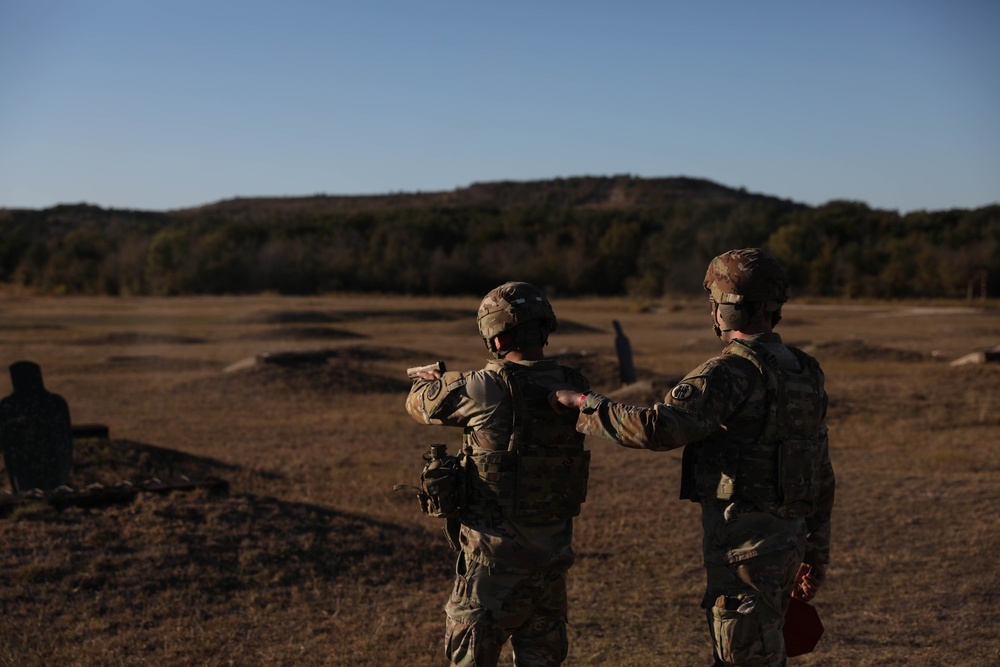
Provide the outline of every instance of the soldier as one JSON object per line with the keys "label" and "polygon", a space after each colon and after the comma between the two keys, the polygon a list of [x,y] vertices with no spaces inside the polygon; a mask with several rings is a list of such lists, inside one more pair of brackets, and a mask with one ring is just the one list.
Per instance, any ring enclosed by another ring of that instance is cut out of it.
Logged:
{"label": "soldier", "polygon": [[61,396],[48,392],[44,386],[40,367],[31,361],[20,361],[9,366],[13,393],[0,401],[0,444],[9,478],[14,492],[22,492],[38,488],[45,491],[67,484],[72,460],[72,431],[68,406]]}
{"label": "soldier", "polygon": [[485,295],[478,312],[478,328],[493,358],[483,370],[468,372],[423,371],[415,380],[406,402],[407,411],[418,423],[464,427],[463,462],[467,491],[454,546],[459,550],[454,588],[446,607],[446,655],[454,667],[495,667],[503,646],[509,638],[518,667],[548,667],[560,665],[568,653],[566,573],[576,557],[572,547],[573,516],[578,515],[587,490],[589,452],[583,449],[584,436],[575,430],[575,412],[554,416],[547,399],[553,387],[571,385],[577,393],[589,389],[587,381],[577,372],[543,356],[543,348],[558,322],[548,301],[539,289],[524,282],[508,282]]}
{"label": "soldier", "polygon": [[663,402],[646,409],[614,403],[597,393],[560,389],[550,397],[554,407],[580,409],[577,429],[630,447],[661,451],[684,447],[681,497],[701,503],[707,588],[702,603],[707,615],[716,665],[777,667],[787,664],[782,621],[792,595],[809,601],[824,581],[829,560],[830,523],[835,482],[828,451],[824,376],[816,360],[798,349],[783,344],[774,330],[789,292],[784,273],[777,261],[759,249],[740,249],[714,257],[708,268],[703,287],[709,292],[715,332],[726,345],[722,354],[700,365],[671,390]]}

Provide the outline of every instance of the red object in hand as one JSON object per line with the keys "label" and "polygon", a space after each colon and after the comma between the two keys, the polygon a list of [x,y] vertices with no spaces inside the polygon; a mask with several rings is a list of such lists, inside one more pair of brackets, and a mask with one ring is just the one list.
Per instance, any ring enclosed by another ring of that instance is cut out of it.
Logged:
{"label": "red object in hand", "polygon": [[824,628],[817,611],[812,605],[798,598],[792,597],[786,612],[783,631],[787,655],[792,657],[809,653],[813,651],[824,631]]}

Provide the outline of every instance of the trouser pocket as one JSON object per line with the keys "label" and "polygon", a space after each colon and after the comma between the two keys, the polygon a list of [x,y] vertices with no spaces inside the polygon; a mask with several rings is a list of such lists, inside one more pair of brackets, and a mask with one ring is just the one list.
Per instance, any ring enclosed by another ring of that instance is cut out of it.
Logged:
{"label": "trouser pocket", "polygon": [[482,615],[473,619],[471,614],[460,620],[456,619],[449,615],[446,622],[445,645],[445,654],[450,663],[458,667],[496,667],[499,655],[499,646],[492,640],[492,634],[482,621]]}
{"label": "trouser pocket", "polygon": [[445,655],[450,662],[458,667],[496,667],[503,641],[492,615],[486,610],[480,597],[483,566],[467,559],[462,552],[456,561],[456,576],[452,594],[446,607]]}
{"label": "trouser pocket", "polygon": [[719,596],[714,605],[707,610],[708,620],[716,654],[726,665],[738,665],[742,667],[766,667],[783,664],[783,642],[780,635],[780,624],[762,622],[761,614],[762,610],[755,595],[740,594],[735,596]]}

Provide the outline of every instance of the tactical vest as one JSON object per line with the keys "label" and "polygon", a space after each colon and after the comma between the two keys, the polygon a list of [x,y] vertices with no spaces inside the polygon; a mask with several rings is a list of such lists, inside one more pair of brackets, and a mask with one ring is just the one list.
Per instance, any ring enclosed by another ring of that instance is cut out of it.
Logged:
{"label": "tactical vest", "polygon": [[787,518],[800,518],[812,514],[817,497],[821,462],[821,436],[819,432],[823,415],[820,401],[824,391],[824,377],[816,360],[795,348],[787,347],[798,358],[800,369],[796,371],[781,367],[778,359],[761,344],[735,339],[722,353],[735,355],[750,361],[759,371],[765,382],[766,391],[764,424],[757,439],[739,439],[727,436],[724,431],[710,438],[687,446],[684,453],[685,481],[681,497],[695,500],[748,501],[761,510]]}
{"label": "tactical vest", "polygon": [[[577,413],[556,414],[548,403],[548,389],[533,382],[529,368],[510,362],[493,360],[485,367],[497,375],[511,397],[513,419],[509,433],[466,430],[464,439],[468,477],[467,495],[470,510],[490,515],[500,514],[510,520],[525,522],[545,522],[577,516],[586,497],[589,472],[590,452],[583,449],[584,437],[575,428]],[[560,367],[569,384],[582,385],[580,376],[572,369]]]}

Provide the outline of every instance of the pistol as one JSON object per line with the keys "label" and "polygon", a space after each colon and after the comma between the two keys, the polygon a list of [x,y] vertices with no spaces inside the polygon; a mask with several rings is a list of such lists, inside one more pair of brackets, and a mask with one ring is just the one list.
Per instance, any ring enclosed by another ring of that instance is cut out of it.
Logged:
{"label": "pistol", "polygon": [[418,374],[422,372],[426,372],[434,370],[444,373],[446,369],[445,362],[443,361],[438,361],[431,364],[421,366],[411,367],[407,369],[407,376],[412,379],[418,377]]}

